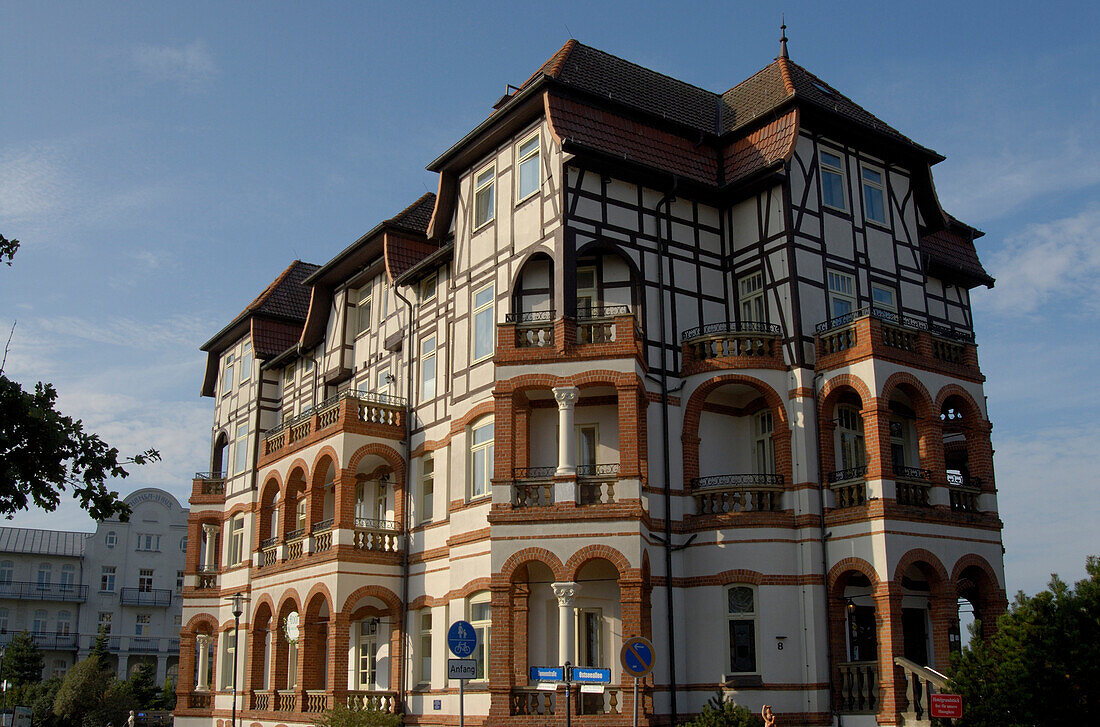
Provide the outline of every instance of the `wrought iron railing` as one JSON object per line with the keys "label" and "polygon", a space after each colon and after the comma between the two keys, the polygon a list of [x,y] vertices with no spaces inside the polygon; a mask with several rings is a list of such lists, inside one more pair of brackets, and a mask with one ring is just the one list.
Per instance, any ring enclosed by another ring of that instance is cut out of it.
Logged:
{"label": "wrought iron railing", "polygon": [[209,564],[200,564],[197,569],[197,573],[217,573],[219,566],[215,563],[211,563]]}
{"label": "wrought iron railing", "polygon": [[609,464],[585,464],[577,465],[576,470],[577,477],[594,477],[618,475],[620,470],[620,465],[617,463]]}
{"label": "wrought iron railing", "polygon": [[288,541],[298,539],[304,536],[306,529],[304,528],[299,528],[294,530],[290,531],[286,534],[286,540]]}
{"label": "wrought iron railing", "polygon": [[785,477],[781,474],[738,473],[736,474],[725,474],[694,478],[690,481],[693,489],[707,488],[746,486],[783,486]]}
{"label": "wrought iron railing", "polygon": [[827,481],[830,483],[843,482],[843,481],[865,477],[867,473],[867,465],[860,465],[830,472],[827,475]]}
{"label": "wrought iron railing", "polygon": [[549,310],[547,311],[533,311],[514,313],[507,313],[505,316],[505,323],[529,323],[553,321],[555,310]]}
{"label": "wrought iron railing", "polygon": [[133,652],[140,652],[147,653],[159,651],[159,638],[151,637],[132,637],[129,641],[129,650]]}
{"label": "wrought iron railing", "polygon": [[172,602],[172,591],[168,589],[145,589],[130,587],[125,587],[120,590],[120,605],[134,605],[156,607],[169,607]]}
{"label": "wrought iron railing", "polygon": [[279,539],[278,536],[274,536],[265,539],[261,541],[261,548],[265,548],[273,546],[277,544]]}
{"label": "wrought iron railing", "polygon": [[860,318],[871,317],[904,327],[922,331],[928,331],[934,335],[962,342],[972,343],[975,335],[971,332],[953,329],[938,323],[933,323],[894,311],[873,306],[865,306],[843,315],[832,318],[816,325],[815,329],[817,333],[822,333],[838,327],[846,325]]}
{"label": "wrought iron railing", "polygon": [[932,475],[931,470],[925,469],[918,467],[909,466],[894,464],[893,471],[896,476],[909,479],[924,480],[930,480]]}
{"label": "wrought iron railing", "polygon": [[334,526],[334,518],[329,518],[314,524],[312,532],[316,533],[328,531]]}
{"label": "wrought iron railing", "polygon": [[397,531],[399,526],[396,521],[384,519],[368,518],[357,518],[355,520],[355,527],[359,528],[380,530]]}
{"label": "wrought iron railing", "polygon": [[65,601],[84,602],[87,598],[88,586],[69,583],[42,583],[21,581],[0,582],[0,598],[17,599]]}
{"label": "wrought iron railing", "polygon": [[[30,632],[29,634],[37,648],[41,650],[68,650],[77,648],[77,634],[64,634],[37,632]],[[0,646],[7,646],[19,632],[9,632],[0,634]]]}
{"label": "wrought iron railing", "polygon": [[621,316],[630,314],[630,307],[626,305],[600,305],[594,306],[577,307],[577,320],[585,320]]}
{"label": "wrought iron railing", "polygon": [[193,479],[204,480],[223,480],[227,477],[225,472],[195,472]]}
{"label": "wrought iron railing", "polygon": [[518,480],[531,479],[545,479],[552,478],[557,470],[557,466],[548,466],[544,467],[517,467],[513,468],[513,478]]}
{"label": "wrought iron railing", "polygon": [[715,334],[746,333],[756,333],[772,335],[778,335],[782,332],[780,325],[763,322],[745,321],[737,322],[726,321],[704,325],[683,331],[681,341],[686,342],[697,337]]}
{"label": "wrought iron railing", "polygon": [[313,414],[313,408],[311,407],[294,417],[284,420],[265,432],[265,438],[270,438],[279,433],[290,428],[295,425],[308,420]]}
{"label": "wrought iron railing", "polygon": [[946,472],[946,481],[948,485],[959,487],[964,487],[976,489],[980,489],[983,483],[982,478],[968,476],[961,473],[953,472]]}

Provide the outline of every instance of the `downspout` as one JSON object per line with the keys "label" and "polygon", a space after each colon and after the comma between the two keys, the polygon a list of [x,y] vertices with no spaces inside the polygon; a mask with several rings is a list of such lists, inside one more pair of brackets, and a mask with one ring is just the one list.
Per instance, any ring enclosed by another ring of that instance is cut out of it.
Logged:
{"label": "downspout", "polygon": [[410,562],[409,556],[410,544],[410,494],[412,486],[411,435],[412,425],[413,377],[413,346],[414,342],[413,321],[414,311],[412,303],[401,292],[396,284],[391,287],[396,297],[404,303],[409,313],[407,329],[407,349],[406,394],[407,406],[405,419],[406,469],[403,497],[404,503],[402,529],[404,536],[404,544],[402,560],[402,607],[404,612],[401,624],[401,641],[404,651],[398,690],[398,704],[405,705],[407,673],[410,662],[409,657],[411,644],[408,640],[410,611],[409,600]]}
{"label": "downspout", "polygon": [[670,710],[671,724],[675,725],[678,717],[676,693],[676,682],[674,598],[672,580],[672,557],[673,551],[671,518],[670,445],[666,351],[667,328],[666,324],[664,286],[664,258],[662,253],[661,234],[662,219],[659,208],[664,204],[666,216],[670,216],[670,205],[678,185],[678,179],[674,176],[671,188],[656,204],[654,210],[656,217],[656,245],[658,276],[658,316],[660,348],[660,374],[663,452],[662,461],[662,471],[664,482],[664,540],[667,607],[668,619],[668,643]]}
{"label": "downspout", "polygon": [[[819,429],[819,381],[824,375],[816,372],[813,378],[813,409],[816,437],[815,447],[819,485],[819,524],[821,536],[824,595],[824,613],[826,621],[825,635],[826,677],[828,701],[828,713],[834,714],[833,675],[833,668],[831,648],[831,624],[830,601],[828,589],[828,536],[825,519],[825,475],[822,469],[823,465],[821,451],[821,433]],[[842,725],[840,715],[836,712],[837,724]]]}

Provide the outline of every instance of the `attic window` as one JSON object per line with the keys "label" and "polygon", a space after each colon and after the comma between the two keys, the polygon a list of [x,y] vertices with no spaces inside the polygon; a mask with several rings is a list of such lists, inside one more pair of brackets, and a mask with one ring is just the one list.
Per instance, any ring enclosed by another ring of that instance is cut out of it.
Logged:
{"label": "attic window", "polygon": [[831,96],[834,95],[834,91],[822,82],[815,79],[812,83],[814,87],[826,94]]}

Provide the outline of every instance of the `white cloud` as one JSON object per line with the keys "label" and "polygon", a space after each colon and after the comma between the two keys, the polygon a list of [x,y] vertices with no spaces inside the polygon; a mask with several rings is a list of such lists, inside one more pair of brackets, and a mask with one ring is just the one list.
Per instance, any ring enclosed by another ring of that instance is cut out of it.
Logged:
{"label": "white cloud", "polygon": [[997,280],[995,295],[982,296],[979,305],[1000,313],[1031,314],[1055,299],[1073,300],[1074,308],[1090,314],[1100,307],[1100,292],[1095,283],[1100,273],[1100,205],[1093,205],[1072,216],[1049,222],[1033,224],[1007,240],[1001,249],[987,256],[989,270]]}
{"label": "white cloud", "polygon": [[60,207],[66,191],[70,186],[64,170],[64,162],[57,148],[43,145],[34,145],[29,147],[0,151],[0,219],[4,219],[6,224],[17,223],[47,215]]}
{"label": "white cloud", "polygon": [[198,40],[183,46],[161,46],[143,45],[133,49],[131,53],[131,59],[135,67],[143,74],[155,81],[180,83],[185,86],[194,87],[212,79],[219,72],[212,54],[204,41]]}
{"label": "white cloud", "polygon": [[37,319],[33,324],[36,333],[45,332],[70,341],[75,338],[102,344],[106,344],[147,351],[163,350],[167,347],[180,346],[188,350],[194,350],[212,328],[209,321],[197,317],[178,314],[152,323],[127,317],[88,318],[77,316],[67,316]]}

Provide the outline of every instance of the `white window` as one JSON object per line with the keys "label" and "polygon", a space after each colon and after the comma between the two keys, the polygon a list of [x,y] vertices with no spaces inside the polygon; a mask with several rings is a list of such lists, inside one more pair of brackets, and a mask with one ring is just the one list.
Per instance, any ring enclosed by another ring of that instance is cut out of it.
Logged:
{"label": "white window", "polygon": [[0,584],[4,585],[8,585],[12,583],[14,575],[14,565],[12,561],[2,561],[0,564]]}
{"label": "white window", "polygon": [[753,429],[754,433],[753,454],[756,474],[774,474],[775,464],[773,435],[774,427],[773,416],[771,410],[764,410],[753,416]]}
{"label": "white window", "polygon": [[296,369],[296,362],[292,362],[287,365],[285,372],[286,387],[290,387],[295,383]]}
{"label": "white window", "polygon": [[62,566],[60,581],[61,591],[69,591],[73,590],[75,582],[75,566],[68,564]]}
{"label": "white window", "polygon": [[113,613],[111,612],[99,612],[97,619],[97,633],[111,634]]}
{"label": "white window", "polygon": [[63,659],[55,659],[52,663],[52,667],[51,676],[54,678],[60,678],[64,676],[67,670],[67,662]]}
{"label": "white window", "polygon": [[427,277],[421,282],[420,289],[420,293],[421,303],[433,300],[436,296],[437,288],[437,275],[433,273]]}
{"label": "white window", "polygon": [[729,648],[729,668],[731,673],[757,673],[756,640],[756,623],[755,590],[752,586],[734,585],[726,589],[728,622]]}
{"label": "white window", "polygon": [[377,689],[378,645],[378,620],[372,618],[361,622],[359,628],[357,679],[358,689]]}
{"label": "white window", "polygon": [[154,534],[138,534],[136,549],[138,551],[159,552],[160,548],[160,535]]}
{"label": "white window", "polygon": [[100,592],[114,592],[115,588],[116,566],[102,566],[101,573],[101,579]]}
{"label": "white window", "polygon": [[884,202],[885,196],[884,177],[882,172],[863,166],[861,170],[861,184],[863,196],[864,215],[866,220],[886,224],[886,215]]}
{"label": "white window", "polygon": [[540,138],[538,132],[518,145],[517,158],[518,171],[517,176],[517,200],[521,201],[538,191],[540,184]]}
{"label": "white window", "polygon": [[105,544],[107,548],[114,548],[117,543],[117,535],[115,531],[109,531],[105,537]]}
{"label": "white window", "polygon": [[577,609],[575,613],[576,623],[576,665],[587,667],[604,667],[603,626],[602,609]]}
{"label": "white window", "polygon": [[313,351],[304,355],[303,366],[303,372],[311,372],[314,367]]}
{"label": "white window", "polygon": [[251,344],[245,342],[243,349],[240,366],[240,380],[243,384],[251,379],[253,358]]}
{"label": "white window", "polygon": [[475,498],[489,494],[494,465],[494,421],[491,419],[473,427],[470,431],[470,470],[471,474],[470,497]]}
{"label": "white window", "polygon": [[71,633],[72,623],[72,616],[70,611],[62,610],[58,612],[57,618],[56,633],[59,635],[68,635]]}
{"label": "white window", "polygon": [[577,279],[577,309],[578,315],[591,315],[591,308],[599,306],[599,299],[596,268],[592,266],[577,267],[576,275]]}
{"label": "white window", "polygon": [[491,626],[491,608],[489,592],[482,592],[471,596],[469,603],[469,621],[477,635],[477,642],[473,657],[476,662],[475,680],[484,680],[488,678],[487,669],[489,665]]}
{"label": "white window", "polygon": [[473,308],[474,325],[473,348],[473,361],[479,361],[493,354],[495,346],[495,327],[494,302],[495,294],[493,285],[489,285],[474,293]]}
{"label": "white window", "polygon": [[830,318],[836,318],[850,314],[855,310],[856,306],[854,279],[852,275],[829,270],[827,274],[828,278],[829,300]]}
{"label": "white window", "polygon": [[231,392],[234,382],[234,355],[230,353],[225,356],[223,367],[222,388],[222,394],[226,395]]}
{"label": "white window", "polygon": [[37,578],[38,588],[43,589],[47,588],[50,586],[52,578],[52,566],[48,563],[41,563],[38,569]]}
{"label": "white window", "polygon": [[47,629],[47,625],[48,615],[46,610],[34,610],[32,632],[35,634],[44,634]]}
{"label": "white window", "polygon": [[177,594],[182,594],[184,583],[185,572],[181,570],[176,572],[176,585],[175,590]]}
{"label": "white window", "polygon": [[141,636],[149,633],[149,631],[151,624],[151,615],[147,613],[140,613],[136,615],[135,632],[135,636]]}
{"label": "white window", "polygon": [[420,363],[421,373],[421,401],[427,401],[436,397],[436,336],[431,336],[424,339],[421,343],[421,359]]}
{"label": "white window", "polygon": [[389,287],[382,283],[379,293],[379,303],[380,323],[384,321],[388,314],[388,309]]}
{"label": "white window", "polygon": [[153,589],[154,569],[140,569],[139,574],[139,592],[151,592]]}
{"label": "white window", "polygon": [[843,161],[841,156],[822,149],[819,153],[820,174],[823,204],[830,207],[841,210],[846,210],[844,187],[844,172]]}
{"label": "white window", "polygon": [[388,393],[393,378],[388,368],[383,368],[378,371],[376,375],[375,391],[382,393]]}
{"label": "white window", "polygon": [[368,331],[371,326],[371,314],[372,298],[369,293],[369,289],[366,288],[360,291],[359,302],[356,308],[356,327],[355,331],[356,335]]}
{"label": "white window", "polygon": [[477,173],[475,182],[474,205],[474,226],[475,230],[493,220],[495,216],[495,165],[490,165],[489,167]]}
{"label": "white window", "polygon": [[897,307],[895,293],[893,289],[878,284],[872,283],[871,288],[873,305],[877,308],[893,312],[897,312]]}
{"label": "white window", "polygon": [[418,678],[419,683],[426,684],[431,682],[432,623],[432,614],[430,609],[426,608],[419,613],[419,645]]}
{"label": "white window", "polygon": [[237,426],[237,430],[236,439],[234,443],[234,474],[239,474],[245,471],[247,466],[248,452],[248,423]]}
{"label": "white window", "polygon": [[434,458],[429,454],[422,459],[420,518],[421,522],[429,521],[433,518],[434,504]]}
{"label": "white window", "polygon": [[597,464],[598,439],[598,428],[596,424],[583,424],[575,427],[577,439],[577,465],[588,466],[593,466]]}
{"label": "white window", "polygon": [[232,519],[230,523],[229,542],[229,565],[231,566],[243,562],[244,558],[244,520],[243,516],[237,516]]}
{"label": "white window", "polygon": [[222,682],[223,688],[228,689],[234,688],[236,651],[236,640],[232,632],[226,631],[219,640],[223,643]]}
{"label": "white window", "polygon": [[763,274],[759,272],[739,279],[739,291],[741,322],[767,322],[763,284]]}
{"label": "white window", "polygon": [[854,406],[846,405],[838,405],[837,426],[839,442],[840,468],[846,470],[864,466],[866,462],[864,438],[864,424],[860,413]]}
{"label": "white window", "polygon": [[902,474],[914,459],[910,453],[910,441],[908,421],[900,418],[891,418],[889,424],[890,443],[892,463],[895,474]]}

